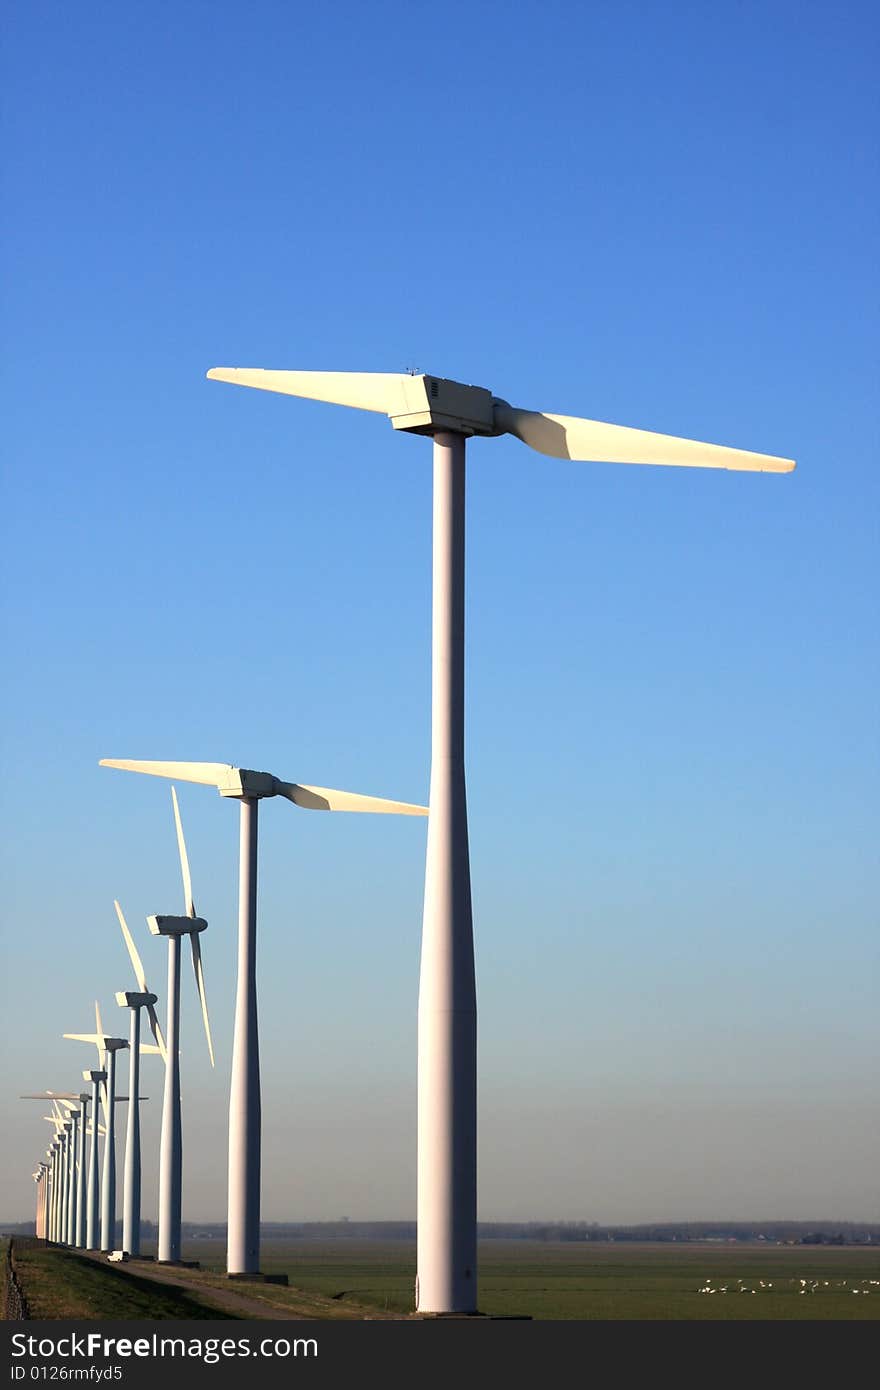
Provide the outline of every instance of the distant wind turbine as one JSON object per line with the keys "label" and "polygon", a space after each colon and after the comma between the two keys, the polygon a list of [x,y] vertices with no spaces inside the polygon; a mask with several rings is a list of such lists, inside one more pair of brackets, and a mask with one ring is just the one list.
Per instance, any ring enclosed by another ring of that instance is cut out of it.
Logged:
{"label": "distant wind turbine", "polygon": [[129,1092],[123,1186],[123,1227],[122,1250],[137,1257],[140,1253],[141,1200],[140,1077],[140,1014],[142,1008],[146,1008],[157,1048],[167,1065],[167,1053],[155,1009],[157,996],[149,991],[143,966],[118,901],[114,899],[114,906],[138,985],[138,992],[116,992],[117,1005],[130,1008],[130,1028],[129,1043],[130,1057]]}
{"label": "distant wind turbine", "polygon": [[476,1005],[464,763],[464,609],[465,447],[467,437],[511,434],[538,452],[556,458],[598,462],[633,463],[785,473],[794,469],[794,461],[592,420],[520,409],[478,387],[424,374],[349,373],[217,367],[206,373],[210,379],[388,415],[394,429],[433,437],[434,475],[433,548],[432,736],[431,782],[419,1001],[417,1310],[430,1313],[474,1313],[477,1306],[476,1251]]}
{"label": "distant wind turbine", "polygon": [[[229,1117],[229,1173],[227,1271],[233,1276],[259,1273],[260,1245],[261,1112],[256,983],[257,819],[259,799],[280,796],[303,808],[313,810],[422,815],[428,814],[424,807],[322,787],[285,782],[271,774],[214,762],[178,762],[102,759],[100,765],[215,787],[222,796],[240,801],[238,968]],[[191,906],[191,891],[185,887],[185,895]]]}
{"label": "distant wind turbine", "polygon": [[182,1140],[179,1045],[180,991],[180,947],[183,934],[190,937],[194,970],[212,1068],[214,1059],[198,934],[208,928],[205,919],[196,916],[192,895],[189,868],[175,791],[172,786],[172,798],[183,879],[186,916],[149,916],[147,920],[150,932],[168,938],[167,1039],[165,1054],[165,1079],[160,1146],[158,1245],[158,1261],[175,1264],[181,1260],[182,1174]]}

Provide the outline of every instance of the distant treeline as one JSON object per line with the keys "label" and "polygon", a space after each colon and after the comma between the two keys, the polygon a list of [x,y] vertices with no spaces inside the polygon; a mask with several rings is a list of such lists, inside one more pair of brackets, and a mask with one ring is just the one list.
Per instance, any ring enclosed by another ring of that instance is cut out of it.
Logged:
{"label": "distant treeline", "polygon": [[[482,1222],[477,1225],[480,1238],[549,1241],[757,1241],[847,1245],[880,1242],[880,1224],[831,1222],[717,1222],[651,1223],[636,1225],[604,1225],[582,1221],[545,1222]],[[262,1239],[331,1239],[335,1238],[416,1241],[416,1221],[394,1222],[363,1222],[344,1218],[333,1222],[261,1223]],[[192,1239],[226,1239],[226,1223],[202,1225],[183,1223],[183,1235]],[[155,1231],[148,1221],[141,1226],[148,1238]]]}
{"label": "distant treeline", "polygon": [[[856,1245],[880,1243],[880,1224],[825,1221],[801,1222],[716,1222],[652,1223],[633,1225],[606,1225],[583,1221],[543,1222],[479,1222],[478,1231],[480,1238],[521,1240],[579,1242],[765,1241],[772,1243],[823,1245]],[[416,1222],[364,1222],[344,1219],[332,1222],[261,1223],[261,1237],[265,1240],[324,1240],[338,1238],[395,1241],[416,1241]],[[183,1239],[226,1241],[226,1223],[182,1223]],[[4,1226],[4,1234],[33,1235],[34,1221]],[[155,1223],[142,1221],[142,1237],[148,1241],[156,1235]]]}

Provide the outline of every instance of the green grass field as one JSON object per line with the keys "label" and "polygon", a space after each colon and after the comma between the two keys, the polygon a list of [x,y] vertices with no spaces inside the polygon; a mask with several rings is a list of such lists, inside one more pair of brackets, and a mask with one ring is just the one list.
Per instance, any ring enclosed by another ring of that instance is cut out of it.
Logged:
{"label": "green grass field", "polygon": [[[880,1250],[862,1247],[788,1247],[715,1244],[662,1245],[554,1243],[492,1240],[480,1244],[479,1299],[481,1312],[497,1315],[524,1315],[546,1320],[875,1320],[880,1319]],[[265,1291],[274,1303],[294,1298],[296,1288],[332,1298],[342,1307],[356,1303],[388,1313],[412,1312],[415,1265],[415,1245],[341,1239],[333,1241],[264,1241],[262,1266],[265,1272],[287,1272],[292,1289]],[[221,1242],[189,1243],[186,1257],[200,1260],[204,1269],[223,1270],[224,1251]]]}

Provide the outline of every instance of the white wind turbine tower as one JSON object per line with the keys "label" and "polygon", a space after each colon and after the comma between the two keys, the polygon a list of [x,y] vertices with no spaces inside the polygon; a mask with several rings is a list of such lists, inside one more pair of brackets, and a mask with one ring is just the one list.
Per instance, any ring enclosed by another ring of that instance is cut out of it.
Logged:
{"label": "white wind turbine tower", "polygon": [[70,1246],[72,1242],[71,1237],[71,1211],[70,1206],[73,1189],[71,1168],[72,1150],[72,1122],[69,1110],[64,1118],[59,1103],[53,1102],[53,1116],[57,1116],[58,1134],[61,1144],[61,1161],[62,1167],[61,1184],[60,1243]]}
{"label": "white wind turbine tower", "polygon": [[227,1269],[229,1276],[254,1275],[259,1273],[260,1239],[261,1111],[256,986],[257,823],[258,801],[280,795],[300,807],[314,810],[425,815],[428,808],[328,788],[284,782],[273,775],[219,763],[175,762],[105,759],[99,765],[212,786],[224,797],[240,800],[238,963],[229,1120],[229,1171]]}
{"label": "white wind turbine tower", "polygon": [[[56,1135],[47,1151],[47,1156],[49,1163],[50,1182],[47,1229],[47,1237],[51,1243],[57,1243],[57,1214],[59,1179],[59,1142],[56,1130]],[[43,1117],[50,1120],[52,1117]]]}
{"label": "white wind turbine tower", "polygon": [[794,461],[590,420],[518,409],[479,387],[427,375],[283,371],[243,368],[213,368],[208,378],[388,415],[395,429],[433,437],[434,475],[433,530],[432,747],[430,805],[419,996],[418,1053],[418,1262],[416,1308],[427,1313],[473,1313],[477,1307],[476,1254],[476,1005],[464,763],[464,601],[465,445],[467,437],[512,434],[536,451],[557,458],[599,462],[636,463],[773,472],[790,472]]}
{"label": "white wind turbine tower", "polygon": [[98,1200],[98,1146],[99,1134],[106,1134],[106,1127],[99,1124],[99,1101],[103,1096],[102,1088],[107,1081],[107,1072],[101,1067],[97,1069],[87,1069],[82,1072],[82,1079],[92,1084],[92,1120],[88,1128],[90,1140],[86,1182],[85,1213],[85,1248],[91,1250],[98,1249],[100,1236]]}
{"label": "white wind turbine tower", "polygon": [[157,996],[149,991],[142,963],[118,901],[114,900],[115,909],[138,985],[138,992],[117,992],[116,999],[119,1007],[127,1007],[131,1010],[129,1044],[130,1054],[129,1092],[123,1186],[123,1227],[122,1248],[124,1252],[137,1257],[140,1253],[141,1197],[140,1079],[140,1011],[146,1008],[156,1046],[167,1066],[167,1054],[155,1007]]}
{"label": "white wind turbine tower", "polygon": [[52,1144],[53,1166],[52,1190],[51,1233],[52,1242],[57,1244],[61,1244],[61,1221],[60,1217],[62,1201],[63,1181],[63,1144],[60,1130],[56,1126],[56,1134]]}
{"label": "white wind turbine tower", "polygon": [[181,1260],[182,1174],[182,1140],[179,1049],[180,985],[180,947],[183,934],[190,937],[195,978],[200,1000],[211,1065],[215,1066],[198,935],[207,928],[207,922],[196,915],[192,895],[189,869],[176,795],[172,786],[172,798],[183,879],[186,916],[153,915],[147,918],[150,933],[168,937],[167,1040],[165,1047],[165,1080],[160,1145],[158,1246],[158,1261],[175,1264]]}
{"label": "white wind turbine tower", "polygon": [[46,1226],[46,1210],[48,1186],[48,1165],[40,1159],[32,1176],[36,1185],[35,1237],[45,1240],[47,1235]]}

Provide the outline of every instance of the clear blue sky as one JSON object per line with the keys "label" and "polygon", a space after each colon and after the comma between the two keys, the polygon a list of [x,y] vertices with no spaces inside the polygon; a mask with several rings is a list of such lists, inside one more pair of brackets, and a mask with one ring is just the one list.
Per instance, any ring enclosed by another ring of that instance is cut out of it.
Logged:
{"label": "clear blue sky", "polygon": [[[424,800],[429,774],[430,444],[394,433],[382,418],[205,382],[211,365],[430,372],[484,385],[513,402],[796,457],[798,471],[783,477],[553,462],[508,439],[475,442],[468,455],[467,756],[479,1004],[481,1217],[628,1221],[693,1217],[879,1219],[877,1108],[878,556],[877,7],[866,3],[385,3],[14,4],[7,12],[3,81],[5,169],[2,798],[6,1075],[2,1218],[32,1211],[31,1170],[50,1128],[15,1098],[24,1089],[73,1088],[92,1055],[59,1035],[89,1027],[95,994],[111,1019],[114,990],[133,987],[111,900],[121,898],[155,989],[163,993],[164,960],[143,919],[182,905],[167,784],[98,769],[99,757],[205,758],[267,769],[289,779]],[[313,815],[273,802],[263,807],[259,958],[265,1118],[263,1215],[268,1219],[412,1217],[415,1207],[415,1039],[425,823]],[[185,1218],[225,1217],[225,1124],[233,997],[237,825],[234,808],[204,788],[181,787],[219,1063],[210,1073],[191,978],[184,977]],[[147,1058],[144,1211],[154,1216],[160,1064]]]}

